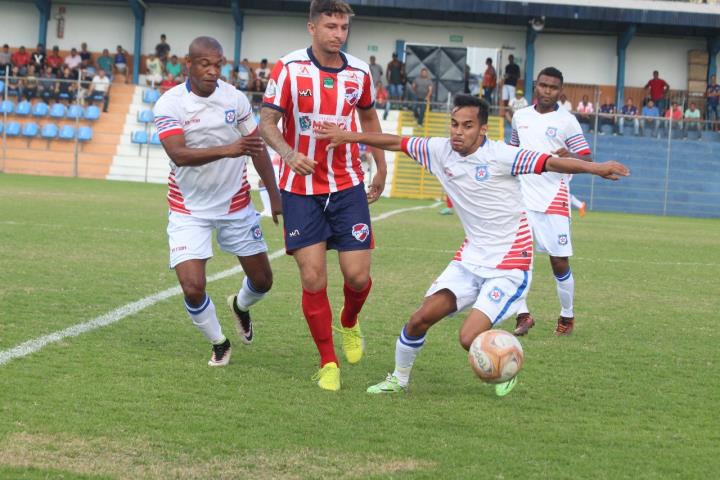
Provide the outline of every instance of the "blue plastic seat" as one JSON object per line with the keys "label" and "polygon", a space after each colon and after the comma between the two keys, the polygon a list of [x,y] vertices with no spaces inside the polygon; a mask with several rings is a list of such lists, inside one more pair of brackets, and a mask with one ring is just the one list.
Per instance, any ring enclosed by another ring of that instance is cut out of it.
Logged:
{"label": "blue plastic seat", "polygon": [[92,105],[88,106],[85,112],[85,119],[87,120],[94,121],[99,119],[100,115],[100,111],[99,107]]}
{"label": "blue plastic seat", "polygon": [[158,132],[154,132],[156,133],[153,133],[150,140],[150,144],[153,145],[161,145]]}
{"label": "blue plastic seat", "polygon": [[58,125],[51,123],[45,124],[42,128],[41,133],[41,137],[47,139],[55,139],[58,135]]}
{"label": "blue plastic seat", "polygon": [[0,80],[0,94],[4,94],[5,86],[5,85],[4,81]]}
{"label": "blue plastic seat", "polygon": [[48,115],[49,113],[49,107],[46,103],[42,102],[37,102],[33,107],[32,111],[32,115],[36,117],[44,117]]}
{"label": "blue plastic seat", "polygon": [[73,104],[68,107],[66,114],[66,118],[74,120],[79,118],[83,118],[84,114],[83,108],[79,105],[75,104]]}
{"label": "blue plastic seat", "polygon": [[131,136],[131,142],[137,144],[147,144],[148,142],[148,135],[146,131],[134,131]]}
{"label": "blue plastic seat", "polygon": [[59,103],[56,103],[51,107],[50,112],[50,116],[53,118],[64,118],[66,113],[66,108],[63,104]]}
{"label": "blue plastic seat", "polygon": [[15,114],[21,116],[26,116],[30,114],[31,113],[32,107],[31,103],[25,100],[23,101],[22,101],[17,104]]}
{"label": "blue plastic seat", "polygon": [[37,136],[39,131],[39,128],[37,124],[33,122],[27,122],[29,123],[25,123],[22,129],[22,135],[25,137],[32,138]]}
{"label": "blue plastic seat", "polygon": [[19,136],[21,132],[21,128],[20,123],[16,122],[9,122],[6,127],[6,135],[10,137],[15,137]]}
{"label": "blue plastic seat", "polygon": [[73,140],[75,136],[75,128],[69,125],[61,126],[58,136],[59,139],[66,140]]}
{"label": "blue plastic seat", "polygon": [[5,100],[0,103],[0,114],[5,114],[3,113],[12,114],[14,111],[14,103],[10,100]]}
{"label": "blue plastic seat", "polygon": [[83,126],[79,128],[79,129],[77,137],[79,141],[86,142],[92,140],[93,132],[92,128],[87,126]]}
{"label": "blue plastic seat", "polygon": [[145,90],[144,94],[143,95],[143,101],[144,103],[153,104],[159,99],[160,95],[160,93],[156,90]]}
{"label": "blue plastic seat", "polygon": [[152,110],[147,109],[149,110],[145,110],[138,112],[138,118],[137,118],[139,123],[143,123],[145,124],[153,122],[154,118],[154,116]]}

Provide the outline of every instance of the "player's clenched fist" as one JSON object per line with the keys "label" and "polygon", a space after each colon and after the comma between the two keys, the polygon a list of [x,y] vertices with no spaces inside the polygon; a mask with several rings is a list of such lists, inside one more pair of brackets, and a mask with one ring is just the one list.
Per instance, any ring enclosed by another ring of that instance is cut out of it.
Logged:
{"label": "player's clenched fist", "polygon": [[285,162],[291,169],[294,173],[302,175],[308,175],[312,174],[316,165],[315,161],[310,159],[302,153],[293,150],[282,157]]}

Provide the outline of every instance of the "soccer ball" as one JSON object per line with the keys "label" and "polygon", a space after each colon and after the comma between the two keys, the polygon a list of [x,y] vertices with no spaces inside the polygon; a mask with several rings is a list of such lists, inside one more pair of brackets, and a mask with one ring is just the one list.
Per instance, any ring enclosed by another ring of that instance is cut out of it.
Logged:
{"label": "soccer ball", "polygon": [[478,377],[486,383],[503,383],[517,375],[522,368],[524,357],[522,346],[515,336],[503,330],[488,330],[477,336],[471,344],[468,355],[470,364]]}

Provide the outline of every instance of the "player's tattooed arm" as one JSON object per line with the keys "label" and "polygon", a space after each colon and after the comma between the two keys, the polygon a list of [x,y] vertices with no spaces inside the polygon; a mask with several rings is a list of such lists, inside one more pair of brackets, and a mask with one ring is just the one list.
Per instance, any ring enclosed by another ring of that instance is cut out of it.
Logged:
{"label": "player's tattooed arm", "polygon": [[261,109],[260,116],[260,134],[267,144],[280,155],[283,160],[296,174],[305,175],[313,173],[316,162],[308,158],[303,154],[294,150],[285,140],[277,124],[282,119],[283,113],[271,108],[266,107]]}

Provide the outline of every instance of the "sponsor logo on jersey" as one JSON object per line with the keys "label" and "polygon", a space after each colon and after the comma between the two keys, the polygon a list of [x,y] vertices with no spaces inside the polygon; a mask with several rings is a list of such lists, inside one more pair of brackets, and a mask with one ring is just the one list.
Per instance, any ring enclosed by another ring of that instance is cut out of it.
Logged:
{"label": "sponsor logo on jersey", "polygon": [[564,233],[558,235],[558,244],[561,245],[567,245],[568,243],[568,235]]}
{"label": "sponsor logo on jersey", "polygon": [[310,89],[306,89],[304,90],[300,90],[297,94],[301,97],[311,97],[312,95],[312,90]]}
{"label": "sponsor logo on jersey", "polygon": [[235,123],[236,118],[236,114],[235,110],[228,110],[226,111],[225,112],[225,121],[227,124],[231,124]]}
{"label": "sponsor logo on jersey", "polygon": [[343,130],[350,130],[351,117],[320,114],[315,114],[311,115],[303,115],[298,118],[298,125],[302,133],[313,131],[318,129],[322,123],[331,123],[337,126]]}
{"label": "sponsor logo on jersey", "polygon": [[546,131],[546,136],[550,138],[555,138],[557,135],[557,127],[548,127]]}
{"label": "sponsor logo on jersey", "polygon": [[370,234],[370,230],[368,225],[363,223],[359,223],[352,226],[352,234],[354,238],[360,242],[364,242],[368,238]]}
{"label": "sponsor logo on jersey", "polygon": [[275,80],[271,78],[268,82],[264,95],[267,97],[273,97],[276,95],[276,91],[277,87]]}
{"label": "sponsor logo on jersey", "polygon": [[481,182],[487,180],[489,177],[489,169],[488,165],[478,165],[477,167],[476,165],[475,177],[476,181]]}
{"label": "sponsor logo on jersey", "polygon": [[361,92],[358,88],[354,87],[345,87],[345,97],[346,101],[350,106],[354,106],[359,100]]}
{"label": "sponsor logo on jersey", "polygon": [[444,167],[444,169],[443,169],[446,176],[446,177],[451,178],[455,175],[454,174],[450,168]]}
{"label": "sponsor logo on jersey", "polygon": [[330,89],[334,87],[334,79],[329,77],[327,77],[323,79],[323,87],[326,88]]}
{"label": "sponsor logo on jersey", "polygon": [[488,294],[488,299],[493,302],[496,303],[500,303],[506,294],[499,288],[498,287],[494,287]]}
{"label": "sponsor logo on jersey", "polygon": [[297,73],[298,76],[311,76],[311,74],[309,70],[306,66],[302,66]]}
{"label": "sponsor logo on jersey", "polygon": [[252,234],[254,239],[256,240],[260,240],[263,238],[263,234],[262,230],[260,226],[256,224],[252,228]]}
{"label": "sponsor logo on jersey", "polygon": [[346,71],[341,72],[338,74],[338,78],[341,78],[358,82],[359,80],[358,76],[355,72],[346,70]]}

